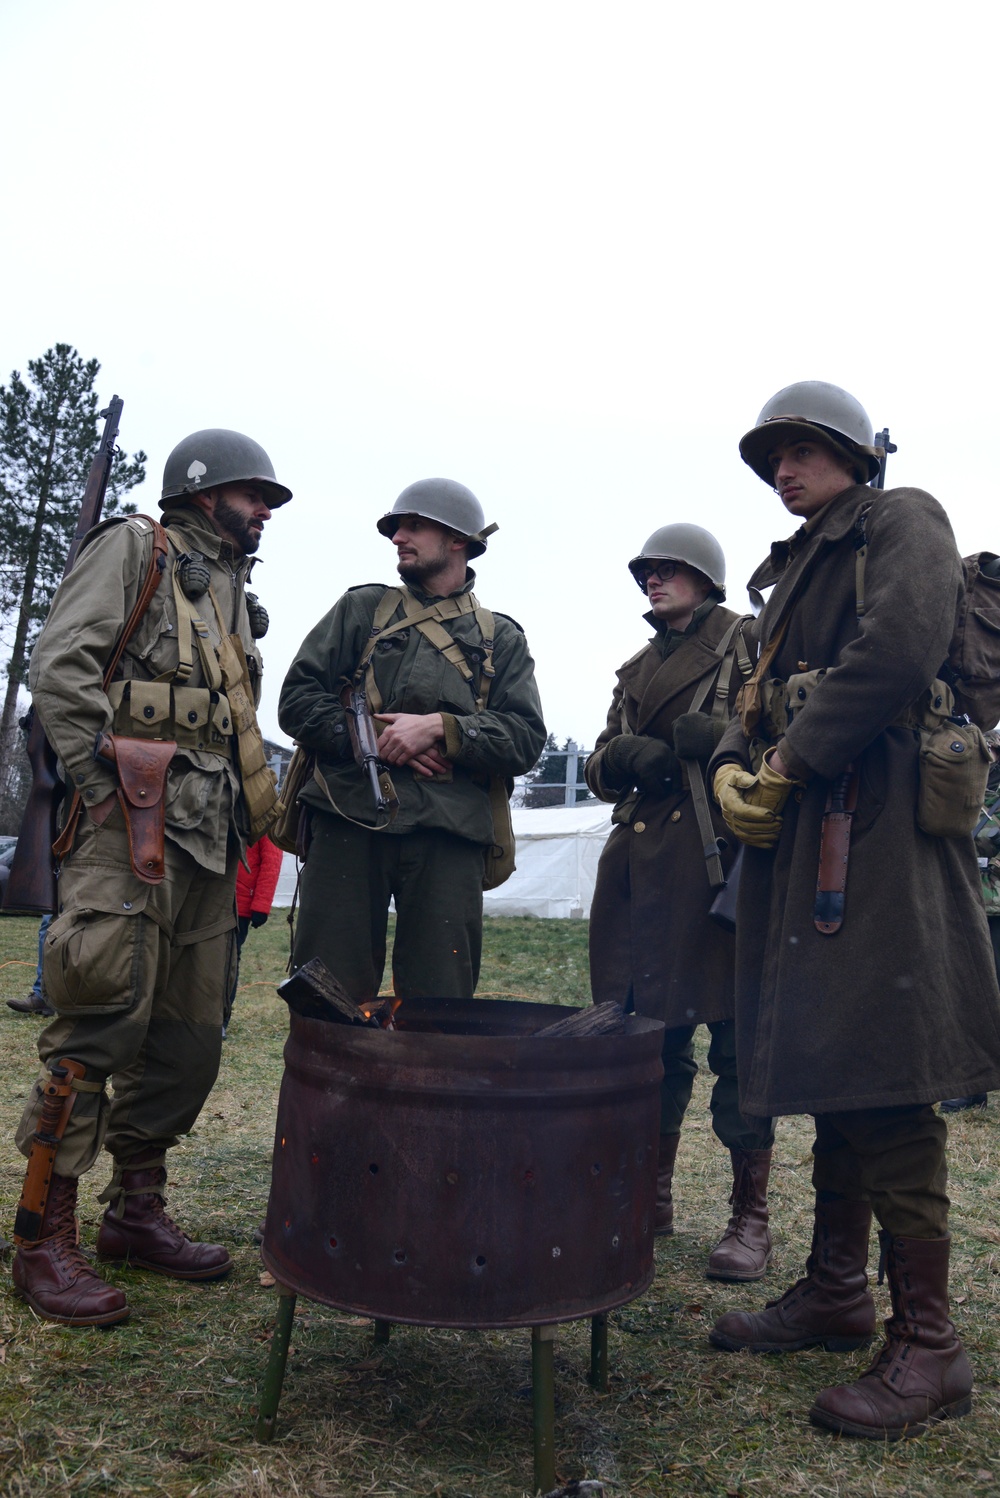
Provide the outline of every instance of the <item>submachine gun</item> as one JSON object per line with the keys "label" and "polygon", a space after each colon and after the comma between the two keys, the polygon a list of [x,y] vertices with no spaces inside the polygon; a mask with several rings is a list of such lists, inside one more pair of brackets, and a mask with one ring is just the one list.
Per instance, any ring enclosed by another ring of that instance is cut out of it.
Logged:
{"label": "submachine gun", "polygon": [[[55,912],[57,864],[51,850],[57,836],[58,813],[66,788],[58,773],[56,756],[32,707],[22,725],[28,727],[27,752],[32,772],[32,787],[21,824],[2,907],[5,912],[46,914]],[[90,468],[74,536],[67,555],[63,577],[71,571],[86,534],[99,523],[116,450],[123,400],[114,394],[107,408],[98,414],[105,419],[104,430]]]}
{"label": "submachine gun", "polygon": [[[729,872],[727,882],[716,895],[710,908],[710,916],[727,930],[734,932],[736,928],[736,909],[744,852],[741,844]],[[890,441],[889,428],[885,427],[875,435],[874,446],[880,455],[878,472],[868,485],[877,490],[884,490],[887,457],[897,451],[897,446]],[[833,803],[832,811],[835,816],[850,818],[854,809],[848,805],[852,767],[847,770],[835,783],[831,795]],[[830,923],[833,930],[840,925],[834,914],[834,922]]]}
{"label": "submachine gun", "polygon": [[387,814],[390,821],[394,819],[399,803],[388,769],[379,756],[377,734],[364,685],[349,684],[342,689],[341,701],[347,715],[348,726],[355,759],[369,781],[376,813]]}

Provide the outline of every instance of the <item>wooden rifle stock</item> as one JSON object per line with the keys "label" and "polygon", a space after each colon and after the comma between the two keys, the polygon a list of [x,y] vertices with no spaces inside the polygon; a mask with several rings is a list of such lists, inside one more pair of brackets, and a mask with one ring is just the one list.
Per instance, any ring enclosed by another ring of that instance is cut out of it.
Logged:
{"label": "wooden rifle stock", "polygon": [[[27,752],[32,771],[32,787],[21,825],[3,902],[4,912],[49,913],[56,911],[56,863],[51,850],[57,834],[58,813],[66,788],[58,775],[56,756],[32,707],[30,711]],[[76,529],[64,566],[64,578],[71,570],[86,534],[99,523],[114,457],[123,402],[116,394],[102,413],[106,424],[89,472]]]}

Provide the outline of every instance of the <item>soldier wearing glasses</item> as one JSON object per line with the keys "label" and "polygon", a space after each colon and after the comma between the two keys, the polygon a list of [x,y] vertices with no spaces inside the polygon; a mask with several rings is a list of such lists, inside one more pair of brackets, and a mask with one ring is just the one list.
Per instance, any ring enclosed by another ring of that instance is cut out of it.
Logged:
{"label": "soldier wearing glasses", "polygon": [[745,1119],[739,1111],[734,1028],[734,936],[709,917],[712,895],[705,846],[724,839],[715,868],[720,885],[736,848],[716,807],[704,795],[703,770],[722,733],[749,659],[735,613],[725,608],[725,559],[717,539],[698,526],[681,523],[658,528],[628,567],[650,605],[651,640],[620,668],[607,723],[585,768],[587,783],[598,798],[615,803],[614,829],[601,858],[591,915],[590,958],[594,1002],[615,1000],[665,1024],[655,1233],[673,1232],[672,1178],[682,1122],[696,1074],[692,1037],[701,1023],[710,1030],[709,1066],[716,1078],[711,1099],[713,1129],[732,1157],[732,1217],[710,1256],[706,1272],[710,1278],[744,1281],[762,1278],[771,1250],[766,1192],[773,1140],[770,1119]]}

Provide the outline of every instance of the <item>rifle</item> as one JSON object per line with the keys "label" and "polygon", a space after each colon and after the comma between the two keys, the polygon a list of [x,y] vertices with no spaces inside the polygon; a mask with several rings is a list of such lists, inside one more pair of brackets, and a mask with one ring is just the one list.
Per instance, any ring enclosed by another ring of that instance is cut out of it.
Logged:
{"label": "rifle", "polygon": [[378,752],[377,735],[364,686],[348,684],[342,689],[341,700],[347,714],[350,736],[356,762],[369,779],[377,814],[388,813],[390,822],[395,816],[399,804],[390,775]]}
{"label": "rifle", "polygon": [[[743,849],[741,845],[730,869],[727,882],[717,893],[710,908],[710,916],[726,930],[736,931],[736,911],[743,859]],[[884,490],[887,457],[897,451],[897,445],[891,442],[888,427],[875,434],[874,445],[881,453],[878,473],[870,482],[870,487],[877,490]],[[847,784],[854,769],[850,765],[838,785],[841,802],[848,788]],[[843,890],[838,894],[841,908],[843,904]],[[824,819],[824,824],[832,809],[828,806]],[[827,899],[833,891],[821,891]],[[831,930],[839,929],[839,921],[831,926]],[[865,545],[863,529],[860,544]],[[857,536],[854,547],[859,548]],[[844,877],[846,881],[846,858]],[[856,785],[853,789],[856,798]]]}
{"label": "rifle", "polygon": [[[58,813],[66,788],[58,773],[56,756],[32,707],[22,724],[28,728],[27,753],[32,771],[32,787],[20,826],[18,840],[3,901],[3,912],[55,913],[57,868],[51,850],[57,836]],[[76,530],[67,555],[63,576],[71,572],[84,538],[100,519],[115,452],[123,401],[114,394],[107,408],[99,413],[105,420],[105,427],[91,465],[79,513]]]}

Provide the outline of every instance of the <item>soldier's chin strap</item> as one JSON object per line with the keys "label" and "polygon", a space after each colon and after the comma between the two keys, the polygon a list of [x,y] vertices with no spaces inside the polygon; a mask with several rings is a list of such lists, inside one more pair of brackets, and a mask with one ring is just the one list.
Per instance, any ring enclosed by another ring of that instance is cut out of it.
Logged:
{"label": "soldier's chin strap", "polygon": [[48,1080],[43,1090],[43,1100],[36,1130],[33,1136],[21,1197],[15,1217],[14,1239],[17,1244],[36,1243],[42,1236],[45,1211],[50,1190],[56,1155],[78,1092],[103,1092],[103,1083],[85,1081],[86,1069],[81,1063],[67,1057],[48,1067]]}

